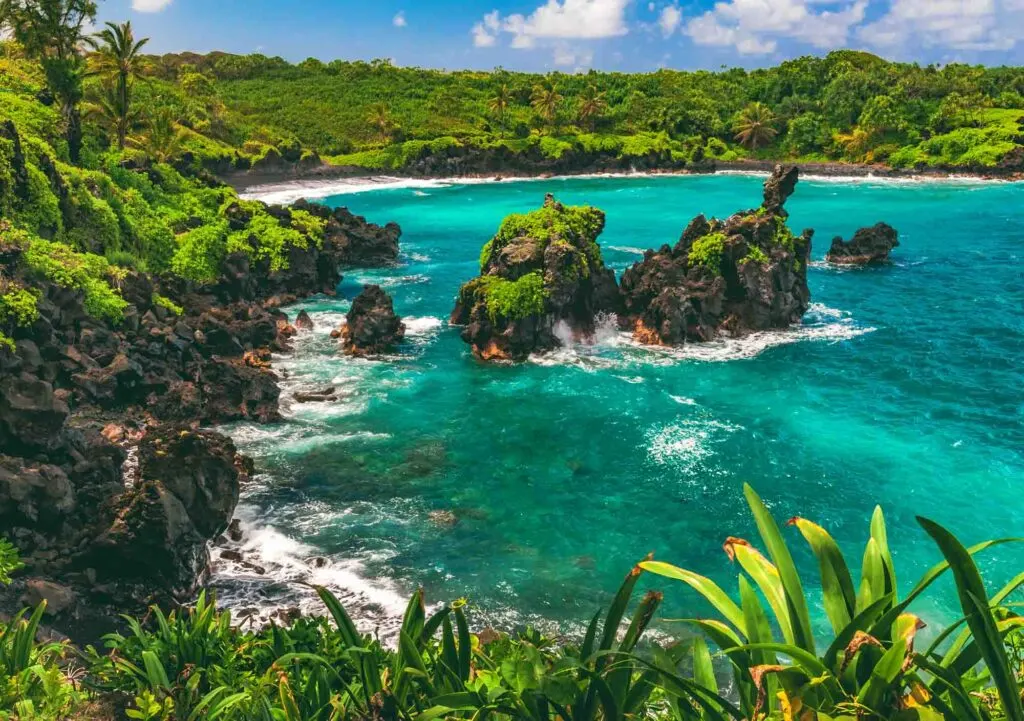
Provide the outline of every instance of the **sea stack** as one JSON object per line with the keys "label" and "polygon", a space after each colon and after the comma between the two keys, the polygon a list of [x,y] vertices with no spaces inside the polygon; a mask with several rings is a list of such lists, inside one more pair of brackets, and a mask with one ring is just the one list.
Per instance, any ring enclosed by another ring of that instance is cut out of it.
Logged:
{"label": "sea stack", "polygon": [[344,352],[348,355],[361,357],[379,355],[395,349],[404,338],[405,327],[394,311],[392,298],[377,285],[367,285],[355,299],[346,317],[346,324],[340,333]]}
{"label": "sea stack", "polygon": [[864,266],[889,262],[891,251],[899,245],[898,232],[883,221],[874,226],[857,230],[851,241],[845,241],[840,237],[835,237],[826,258],[827,262],[840,265]]}
{"label": "sea stack", "polygon": [[480,276],[462,286],[451,319],[451,324],[463,326],[462,337],[472,348],[475,355],[484,360],[523,360],[532,353],[556,349],[568,337],[584,337],[593,333],[597,314],[616,312],[620,306],[614,271],[605,267],[597,239],[606,225],[604,212],[589,206],[565,206],[548,194],[541,208],[525,214],[514,214],[505,218],[497,233],[482,249]]}
{"label": "sea stack", "polygon": [[621,284],[624,309],[622,320],[633,331],[635,339],[645,344],[668,345],[707,341],[723,335],[739,336],[754,331],[787,327],[801,319],[811,302],[806,276],[813,229],[796,236],[787,225],[788,212],[783,207],[798,183],[798,168],[779,165],[765,183],[763,203],[759,209],[739,212],[724,221],[697,216],[686,228],[676,246],[647,251],[643,260],[625,271]]}

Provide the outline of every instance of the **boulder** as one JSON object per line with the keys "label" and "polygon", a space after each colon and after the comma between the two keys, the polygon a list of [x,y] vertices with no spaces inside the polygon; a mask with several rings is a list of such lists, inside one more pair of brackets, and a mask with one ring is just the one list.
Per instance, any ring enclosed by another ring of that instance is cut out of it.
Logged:
{"label": "boulder", "polygon": [[227,529],[239,497],[240,482],[252,471],[251,462],[238,455],[230,439],[211,431],[196,431],[176,425],[168,425],[149,430],[139,449],[142,483],[124,494],[117,504],[107,526],[93,541],[81,562],[96,570],[98,582],[102,584],[140,583],[146,589],[160,589],[180,598],[190,594],[205,575],[209,561],[207,542]]}
{"label": "boulder", "polygon": [[594,331],[598,314],[616,312],[620,304],[614,271],[605,267],[597,239],[604,227],[605,213],[588,206],[564,206],[548,194],[541,208],[525,215],[515,214],[506,218],[493,239],[486,244],[482,252],[480,276],[462,286],[451,317],[451,324],[463,326],[462,337],[480,359],[524,360],[531,353],[551,350],[560,346],[565,338],[590,336]]}
{"label": "boulder", "polygon": [[314,329],[314,324],[312,319],[306,310],[301,310],[296,317],[294,325],[297,330],[306,331],[310,331]]}
{"label": "boulder", "polygon": [[794,191],[799,174],[795,167],[778,166],[765,184],[763,205],[756,210],[740,212],[723,221],[698,216],[689,224],[674,247],[666,245],[657,251],[648,250],[643,260],[625,271],[621,283],[624,311],[621,319],[640,343],[664,345],[709,341],[723,334],[736,335],[774,328],[785,328],[800,320],[810,304],[810,295],[807,283],[807,268],[813,231],[807,230],[797,237],[787,228],[784,204]]}
{"label": "boulder", "polygon": [[826,256],[826,262],[842,265],[854,265],[861,266],[889,262],[891,250],[899,246],[898,233],[895,229],[882,221],[874,226],[858,229],[850,241],[845,241],[840,237],[834,238],[830,249]]}
{"label": "boulder", "polygon": [[57,531],[75,508],[75,491],[66,473],[58,466],[47,464],[36,464],[21,458],[0,456],[0,528],[26,527],[34,528],[44,531]]}
{"label": "boulder", "polygon": [[377,285],[368,285],[354,300],[346,318],[346,323],[341,333],[343,350],[346,354],[356,356],[366,356],[379,355],[395,348],[404,339],[405,327],[400,317],[395,314],[391,297]]}
{"label": "boulder", "polygon": [[26,453],[55,450],[62,442],[60,433],[70,413],[67,404],[56,395],[52,384],[26,373],[10,376],[0,379],[0,445],[6,452],[17,452],[23,449]]}
{"label": "boulder", "polygon": [[25,583],[25,590],[20,600],[27,607],[33,608],[45,601],[46,607],[44,613],[49,616],[59,616],[73,610],[77,603],[77,595],[73,589],[65,585],[41,578],[30,578]]}

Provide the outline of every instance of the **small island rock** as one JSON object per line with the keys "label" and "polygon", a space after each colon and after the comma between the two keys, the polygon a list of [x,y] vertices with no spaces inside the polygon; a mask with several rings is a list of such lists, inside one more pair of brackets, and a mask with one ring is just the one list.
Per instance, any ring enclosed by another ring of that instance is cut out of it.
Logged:
{"label": "small island rock", "polygon": [[585,336],[593,334],[598,313],[614,313],[620,304],[614,271],[605,267],[597,240],[604,227],[605,214],[590,206],[564,206],[548,194],[542,208],[526,214],[514,214],[505,218],[497,234],[485,245],[481,255],[481,275],[462,286],[451,319],[451,324],[463,326],[462,336],[480,359],[524,360],[530,353],[558,348],[566,336]]}
{"label": "small island rock", "polygon": [[297,330],[304,331],[310,331],[314,329],[314,324],[309,314],[306,310],[302,310],[298,314],[295,321],[294,326]]}
{"label": "small island rock", "polygon": [[793,166],[778,166],[765,184],[763,206],[755,210],[740,212],[723,221],[698,216],[686,228],[676,246],[647,251],[643,260],[625,271],[621,284],[624,307],[623,321],[640,343],[659,345],[676,345],[688,342],[709,341],[722,334],[741,335],[748,332],[785,327],[799,321],[809,306],[810,295],[807,283],[807,268],[813,231],[807,229],[798,237],[785,225],[788,214],[783,206],[796,187],[799,171]]}
{"label": "small island rock", "polygon": [[895,229],[884,222],[880,222],[874,226],[859,229],[850,241],[845,241],[838,236],[833,240],[832,245],[826,257],[826,262],[843,265],[856,265],[860,266],[888,262],[892,250],[899,246],[898,233]]}
{"label": "small island rock", "polygon": [[395,314],[391,297],[377,285],[368,285],[355,299],[346,317],[346,324],[341,332],[343,348],[346,354],[356,356],[366,356],[379,355],[395,348],[404,339],[405,327],[399,316]]}

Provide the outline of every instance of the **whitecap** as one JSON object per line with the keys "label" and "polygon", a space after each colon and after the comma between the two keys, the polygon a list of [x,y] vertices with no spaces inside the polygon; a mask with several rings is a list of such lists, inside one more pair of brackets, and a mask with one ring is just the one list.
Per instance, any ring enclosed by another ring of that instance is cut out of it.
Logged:
{"label": "whitecap", "polygon": [[713,454],[713,443],[721,440],[725,436],[741,429],[737,426],[711,419],[697,418],[687,418],[677,422],[652,428],[647,433],[647,449],[649,458],[658,465],[671,466],[677,470],[686,473],[694,470],[699,463]]}
{"label": "whitecap", "polygon": [[682,405],[694,406],[698,405],[694,399],[684,396],[670,395],[669,397],[674,401]]}
{"label": "whitecap", "polygon": [[[235,511],[243,534],[240,542],[213,549],[214,583],[220,604],[233,610],[252,609],[246,621],[258,626],[267,624],[281,610],[296,608],[307,614],[324,614],[324,606],[311,586],[323,586],[336,595],[363,632],[378,632],[384,641],[396,640],[407,601],[401,590],[389,579],[366,577],[364,561],[323,557],[315,546],[299,541],[274,527],[261,523],[256,509],[242,505]],[[314,513],[316,529],[330,523],[330,514]],[[223,558],[223,550],[237,551],[242,557],[242,563]]]}
{"label": "whitecap", "polygon": [[646,251],[642,248],[630,246],[608,246],[609,250],[617,251],[627,253],[640,255],[644,255]]}
{"label": "whitecap", "polygon": [[438,331],[443,325],[443,321],[439,318],[430,316],[422,317],[406,317],[402,319],[406,329],[406,336],[425,336],[432,335]]}

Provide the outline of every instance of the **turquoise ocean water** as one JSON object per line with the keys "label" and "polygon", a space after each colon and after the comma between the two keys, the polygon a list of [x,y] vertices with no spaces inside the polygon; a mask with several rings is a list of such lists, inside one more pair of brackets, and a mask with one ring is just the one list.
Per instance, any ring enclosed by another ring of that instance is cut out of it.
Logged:
{"label": "turquoise ocean water", "polygon": [[[756,540],[740,486],[753,483],[781,520],[804,515],[832,531],[858,568],[871,512],[877,502],[887,513],[890,541],[905,591],[939,556],[914,519],[919,514],[939,520],[970,542],[1024,532],[1024,185],[803,180],[789,204],[793,229],[816,228],[813,258],[821,261],[832,237],[884,219],[902,232],[892,266],[844,271],[816,262],[808,273],[814,303],[801,328],[728,342],[668,351],[638,347],[608,326],[591,346],[574,347],[515,367],[479,364],[446,321],[459,285],[475,275],[480,248],[507,213],[534,208],[549,191],[566,203],[588,203],[606,210],[608,221],[601,243],[606,261],[619,271],[639,259],[643,249],[673,242],[697,212],[722,216],[760,203],[760,177],[719,175],[694,177],[579,178],[485,184],[425,183],[328,197],[375,222],[397,221],[403,228],[401,265],[392,269],[347,271],[337,298],[315,298],[299,306],[312,312],[318,330],[299,338],[294,354],[275,363],[284,374],[287,422],[276,427],[235,426],[228,429],[244,451],[256,457],[259,476],[243,493],[244,552],[265,574],[218,562],[216,579],[224,600],[237,606],[314,605],[299,580],[334,586],[366,624],[388,630],[410,590],[422,585],[431,601],[468,597],[479,625],[535,623],[572,632],[613,594],[627,570],[647,553],[710,576],[731,589],[737,572],[720,548],[727,535]],[[384,285],[410,328],[406,347],[385,362],[343,358],[329,337],[364,282]],[[1024,567],[1024,548],[1005,547],[979,563],[994,587]],[[700,614],[709,610],[683,585],[657,581],[666,592],[665,616]],[[949,586],[941,586],[918,609],[929,620],[958,618]],[[344,398],[335,404],[289,404],[293,390],[334,384]],[[797,531],[788,529],[800,563],[813,575],[816,566]],[[441,523],[437,511],[454,511],[458,524]]]}

